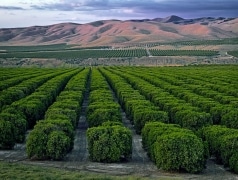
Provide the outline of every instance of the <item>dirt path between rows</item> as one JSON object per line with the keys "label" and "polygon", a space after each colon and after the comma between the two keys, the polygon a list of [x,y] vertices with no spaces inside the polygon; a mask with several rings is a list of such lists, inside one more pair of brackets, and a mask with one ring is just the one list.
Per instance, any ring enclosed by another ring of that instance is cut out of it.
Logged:
{"label": "dirt path between rows", "polygon": [[[133,146],[132,159],[127,162],[115,163],[97,163],[89,161],[89,155],[87,150],[87,146],[86,131],[88,127],[86,120],[86,109],[88,105],[89,92],[89,88],[88,86],[83,103],[82,107],[81,114],[76,132],[73,150],[66,156],[64,160],[60,161],[32,161],[27,158],[25,147],[25,144],[16,144],[14,150],[0,150],[0,160],[9,162],[13,162],[36,165],[47,167],[52,167],[75,170],[90,172],[94,172],[120,176],[125,175],[134,175],[142,177],[147,177],[155,179],[159,178],[180,179],[197,179],[208,180],[206,179],[214,180],[212,179],[221,180],[238,180],[238,175],[232,173],[224,169],[223,166],[215,164],[210,158],[207,163],[207,167],[202,173],[198,174],[176,173],[171,173],[158,170],[156,166],[150,161],[142,147],[142,140],[141,136],[136,134],[132,124],[130,122],[126,116],[125,112],[121,109],[123,124],[131,130],[133,135]],[[116,102],[117,100],[113,92],[113,94]]]}

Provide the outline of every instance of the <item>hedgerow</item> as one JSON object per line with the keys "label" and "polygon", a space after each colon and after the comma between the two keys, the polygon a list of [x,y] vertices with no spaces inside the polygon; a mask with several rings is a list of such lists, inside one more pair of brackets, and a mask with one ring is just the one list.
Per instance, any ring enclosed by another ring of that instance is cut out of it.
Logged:
{"label": "hedgerow", "polygon": [[142,140],[144,148],[148,151],[150,157],[155,163],[157,167],[164,170],[173,171],[186,171],[192,173],[196,173],[200,172],[204,169],[206,161],[206,152],[205,147],[201,139],[196,136],[192,131],[185,129],[179,127],[179,126],[171,124],[165,124],[158,122],[148,122],[145,126],[142,131]]}
{"label": "hedgerow", "polygon": [[89,156],[92,161],[101,162],[118,162],[122,160],[123,159],[130,159],[132,154],[132,135],[129,129],[126,128],[121,125],[118,125],[118,123],[114,124],[108,124],[110,125],[104,123],[102,126],[94,127],[88,129],[87,132],[88,146]]}
{"label": "hedgerow", "polygon": [[235,172],[238,173],[238,163],[237,165],[238,159],[237,153],[238,143],[238,130],[236,129],[228,128],[224,126],[218,125],[213,125],[215,126],[211,126],[203,128],[203,137],[208,143],[210,154],[215,156],[217,162],[223,163],[225,167],[228,167]]}

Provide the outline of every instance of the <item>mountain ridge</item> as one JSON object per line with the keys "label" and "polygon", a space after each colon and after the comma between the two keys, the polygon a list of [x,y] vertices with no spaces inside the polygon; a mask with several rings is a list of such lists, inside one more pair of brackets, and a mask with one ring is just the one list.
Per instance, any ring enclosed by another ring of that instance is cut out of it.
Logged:
{"label": "mountain ridge", "polygon": [[62,23],[44,26],[35,26],[16,28],[0,28],[0,45],[26,45],[49,44],[60,43],[77,44],[81,46],[91,46],[114,45],[126,45],[138,43],[165,42],[175,40],[189,40],[212,39],[216,39],[238,37],[238,18],[226,18],[220,17],[218,18],[206,17],[191,19],[185,19],[174,15],[165,18],[143,19],[135,19],[122,21],[120,20],[104,20],[92,22],[84,24],[70,23],[72,22]]}

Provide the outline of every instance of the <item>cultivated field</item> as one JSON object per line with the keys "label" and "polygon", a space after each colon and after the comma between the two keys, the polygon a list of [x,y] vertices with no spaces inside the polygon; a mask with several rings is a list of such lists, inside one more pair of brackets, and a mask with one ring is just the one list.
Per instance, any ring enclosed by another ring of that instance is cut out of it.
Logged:
{"label": "cultivated field", "polygon": [[126,46],[114,46],[82,47],[77,46],[79,45],[56,44],[52,45],[30,46],[0,46],[0,65],[6,67],[49,67],[66,67],[89,66],[98,66],[102,65],[107,66],[113,65],[134,66],[178,66],[202,64],[237,64],[238,62],[237,54],[238,42],[237,38],[229,38],[231,39],[191,41],[186,41],[162,43],[133,44]]}
{"label": "cultivated field", "polygon": [[238,65],[211,65],[209,66],[166,67],[109,67],[47,68],[0,68],[1,77],[0,92],[0,159],[4,161],[35,165],[109,174],[118,176],[133,175],[137,177],[159,178],[204,179],[236,179],[238,171],[238,156],[237,152],[238,122],[237,115],[238,101]]}

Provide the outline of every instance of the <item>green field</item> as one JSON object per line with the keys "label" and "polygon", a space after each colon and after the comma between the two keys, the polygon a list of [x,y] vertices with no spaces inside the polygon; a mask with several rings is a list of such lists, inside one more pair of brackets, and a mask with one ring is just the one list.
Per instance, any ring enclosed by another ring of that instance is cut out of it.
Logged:
{"label": "green field", "polygon": [[[148,56],[145,49],[131,49],[125,50],[127,49],[120,50],[114,49],[116,50],[104,50],[106,49],[100,50],[66,50],[62,49],[62,50],[47,51],[43,50],[44,51],[22,51],[4,52],[0,53],[0,58],[49,58],[66,59],[77,58],[81,59],[96,58],[110,58],[129,57],[144,57]],[[152,48],[151,52],[153,56],[213,56],[218,55],[218,51],[196,50],[153,50]]]}
{"label": "green field", "polygon": [[238,57],[238,51],[229,51],[228,54],[233,56]]}

